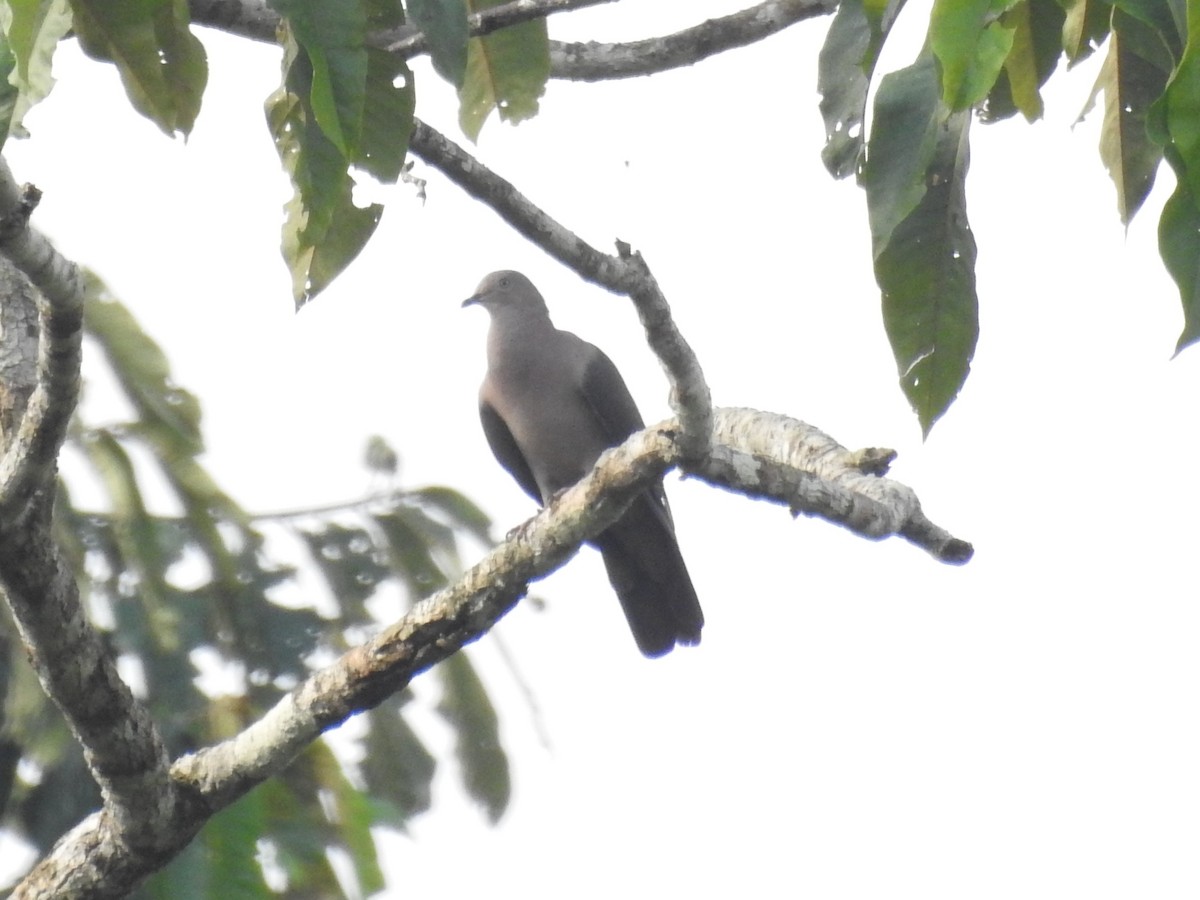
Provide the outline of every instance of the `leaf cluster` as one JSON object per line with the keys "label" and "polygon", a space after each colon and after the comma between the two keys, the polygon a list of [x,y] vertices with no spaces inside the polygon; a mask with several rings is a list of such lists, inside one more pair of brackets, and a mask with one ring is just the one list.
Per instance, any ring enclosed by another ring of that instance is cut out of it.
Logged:
{"label": "leaf cluster", "polygon": [[[954,400],[966,379],[980,328],[974,272],[976,249],[967,214],[965,192],[972,118],[990,124],[1019,114],[1033,122],[1044,113],[1040,90],[1063,62],[1069,67],[1101,49],[1105,55],[1088,109],[1104,94],[1101,155],[1115,185],[1119,218],[1126,226],[1144,202],[1164,157],[1175,172],[1177,184],[1159,224],[1160,252],[1181,293],[1185,319],[1178,350],[1200,338],[1200,61],[1200,28],[1195,5],[1179,0],[934,0],[925,45],[911,65],[875,80],[876,63],[905,0],[843,0],[831,25],[819,62],[820,106],[828,135],[822,158],[835,178],[856,175],[867,195],[876,277],[881,289],[884,321],[904,389],[926,432]],[[864,133],[868,92],[875,86],[871,134]]]}

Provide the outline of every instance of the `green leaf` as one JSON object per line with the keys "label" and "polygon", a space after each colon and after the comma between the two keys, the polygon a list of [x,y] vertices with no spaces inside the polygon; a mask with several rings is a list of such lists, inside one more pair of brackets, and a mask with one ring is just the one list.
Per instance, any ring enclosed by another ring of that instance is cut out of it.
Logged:
{"label": "green leaf", "polygon": [[433,67],[442,77],[457,87],[462,85],[467,64],[468,18],[465,0],[408,0],[407,9],[410,16],[415,23],[425,34],[428,40]]}
{"label": "green leaf", "polygon": [[1164,152],[1176,176],[1176,189],[1164,207],[1159,226],[1159,247],[1165,264],[1180,291],[1185,323],[1177,344],[1177,353],[1200,338],[1200,125],[1196,118],[1200,113],[1200,27],[1196,27],[1200,16],[1200,5],[1193,0],[1188,9],[1189,36],[1186,47],[1162,97],[1151,108],[1147,120],[1154,138],[1167,141]]}
{"label": "green leaf", "polygon": [[176,630],[176,613],[165,601],[167,590],[164,575],[174,556],[160,542],[160,533],[145,507],[132,462],[125,450],[112,434],[103,429],[91,433],[83,445],[93,466],[104,484],[111,504],[114,535],[124,563],[118,571],[127,571],[135,577],[123,590],[123,595],[136,595],[143,605],[145,614],[152,619],[151,628],[161,648],[169,650],[178,649]]}
{"label": "green leaf", "polygon": [[4,136],[24,136],[23,119],[28,110],[48,95],[54,83],[51,73],[53,54],[59,42],[71,29],[72,17],[68,0],[11,0],[0,6],[0,18],[11,54],[11,65],[4,65],[4,75],[7,81],[2,117],[5,131],[0,137],[0,146]]}
{"label": "green leaf", "polygon": [[146,334],[125,306],[113,298],[104,284],[94,274],[86,273],[87,302],[85,306],[84,325],[86,333],[97,342],[128,399],[132,402],[141,421],[159,427],[161,435],[172,443],[180,453],[194,455],[203,449],[200,427],[200,406],[194,395],[173,383],[167,358],[155,341]]}
{"label": "green leaf", "polygon": [[301,536],[308,546],[312,557],[325,578],[335,599],[342,608],[352,611],[361,610],[361,605],[390,574],[390,570],[380,562],[380,553],[369,533],[365,529],[329,523],[320,529],[301,531]]}
{"label": "green leaf", "polygon": [[1118,210],[1123,224],[1127,226],[1150,192],[1162,155],[1162,147],[1150,138],[1147,128],[1147,118],[1150,107],[1161,95],[1166,85],[1167,74],[1141,56],[1127,50],[1125,32],[1115,29],[1109,41],[1108,52],[1098,76],[1095,90],[1103,90],[1105,99],[1100,144],[1100,155],[1116,187]]}
{"label": "green leaf", "polygon": [[309,58],[294,40],[285,41],[284,85],[267,100],[267,120],[282,161],[296,191],[285,208],[282,250],[292,275],[294,298],[298,308],[318,294],[357,256],[378,225],[383,209],[377,203],[363,209],[354,205],[352,191],[354,184],[349,172],[350,161],[318,125],[308,101],[314,77]]}
{"label": "green leaf", "polygon": [[492,521],[479,507],[460,492],[444,487],[432,486],[410,492],[410,496],[423,506],[432,507],[444,515],[453,527],[464,529],[486,546],[492,546],[494,542],[491,533]]}
{"label": "green leaf", "polygon": [[890,242],[892,233],[920,202],[926,191],[926,174],[933,157],[945,111],[940,104],[936,65],[929,53],[924,53],[912,66],[890,73],[883,78],[876,95],[867,159],[863,174],[863,185],[866,191],[875,256]]}
{"label": "green leaf", "polygon": [[893,0],[878,8],[861,0],[845,0],[839,5],[818,58],[818,89],[821,95],[819,107],[826,127],[826,144],[822,151],[822,160],[835,179],[859,172],[865,147],[863,128],[868,91],[878,56],[891,25],[905,0]]}
{"label": "green leaf", "polygon": [[930,45],[941,66],[942,98],[952,111],[966,109],[983,100],[992,89],[1012,48],[1015,26],[1004,20],[1003,13],[1015,4],[1015,0],[935,0],[929,28]]}
{"label": "green leaf", "polygon": [[190,31],[187,0],[141,0],[137,2],[113,2],[109,0],[71,0],[74,30],[85,52],[94,58],[115,63],[132,105],[169,135],[190,133],[200,109],[202,95],[207,81],[207,64],[203,45]]}
{"label": "green leaf", "polygon": [[404,61],[396,58],[384,51],[372,48],[368,50],[367,107],[369,114],[364,124],[361,150],[352,160],[379,181],[390,184],[396,182],[403,168],[413,126],[415,106],[415,84],[413,75]]}
{"label": "green leaf", "polygon": [[[1113,0],[1114,13],[1126,16],[1142,24],[1145,32],[1152,32],[1155,37],[1155,45],[1166,51],[1166,57],[1161,60],[1163,67],[1169,69],[1180,59],[1187,32],[1183,4],[1169,0]],[[1136,52],[1149,53],[1155,52],[1147,47]],[[1153,60],[1153,56],[1147,56],[1147,60]]]}
{"label": "green leaf", "polygon": [[435,670],[441,679],[445,691],[437,709],[455,730],[455,753],[460,764],[465,788],[470,796],[483,805],[491,822],[497,822],[507,807],[512,792],[508,762],[500,741],[497,715],[477,673],[464,652],[460,651],[442,662]]}
{"label": "green leaf", "polygon": [[[422,598],[445,586],[447,579],[445,572],[437,563],[431,551],[435,542],[444,542],[447,538],[453,548],[453,533],[447,528],[431,521],[422,512],[411,507],[399,506],[387,513],[376,514],[373,519],[385,537],[392,569],[405,583],[413,597]],[[429,532],[435,526],[445,533],[434,536]]]}
{"label": "green leaf", "polygon": [[[459,118],[461,128],[472,141],[476,140],[485,121],[494,108],[502,120],[516,123],[537,114],[539,100],[549,76],[549,47],[546,22],[540,18],[502,29],[483,37],[471,38],[468,43],[467,63],[463,82],[459,90],[460,107]],[[470,12],[476,12],[503,4],[507,0],[467,0]]]}
{"label": "green leaf", "polygon": [[1019,110],[1030,123],[1041,117],[1044,110],[1039,90],[1053,72],[1062,53],[1061,33],[1065,18],[1064,9],[1054,0],[1023,0],[1003,15],[1005,22],[1014,26],[1013,44],[995,85],[987,97],[983,117],[987,121],[995,121],[1015,114]]}
{"label": "green leaf", "polygon": [[[1175,191],[1165,204],[1159,223],[1159,247],[1165,266],[1179,288],[1184,315],[1184,327],[1177,341],[1176,354],[1200,339],[1200,206],[1184,180],[1179,178]],[[1173,154],[1169,151],[1167,155],[1171,158]]]}
{"label": "green leaf", "polygon": [[277,896],[267,885],[257,858],[259,840],[265,833],[267,814],[265,792],[256,790],[214,815],[205,825],[197,837],[163,869],[151,876],[143,886],[140,895],[158,900],[210,900],[222,897],[234,897],[247,900],[268,900]]}
{"label": "green leaf", "polygon": [[270,0],[269,5],[286,19],[289,32],[307,57],[311,73],[305,98],[317,125],[344,158],[352,158],[358,153],[364,118],[368,61],[365,43],[367,28],[367,13],[364,5],[356,0],[341,0],[331,3],[320,0]]}
{"label": "green leaf", "polygon": [[978,306],[974,288],[975,245],[966,217],[965,196],[970,112],[949,113],[939,101],[936,74],[930,53],[925,52],[912,67],[889,75],[879,87],[864,179],[872,221],[876,277],[882,292],[884,322],[900,374],[901,385],[927,434],[935,421],[945,412],[965,381],[978,335]]}
{"label": "green leaf", "polygon": [[360,766],[367,788],[373,797],[386,801],[395,809],[393,825],[401,827],[411,818],[429,809],[432,798],[432,783],[436,768],[435,759],[402,715],[402,707],[412,695],[402,692],[398,699],[390,699],[368,713],[370,729],[366,742],[364,758]]}

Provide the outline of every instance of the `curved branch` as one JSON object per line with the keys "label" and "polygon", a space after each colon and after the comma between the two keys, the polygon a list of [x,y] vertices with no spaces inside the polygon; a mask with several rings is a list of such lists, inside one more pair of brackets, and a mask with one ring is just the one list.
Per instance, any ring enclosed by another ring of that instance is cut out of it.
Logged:
{"label": "curved branch", "polygon": [[757,42],[803,20],[833,13],[838,4],[836,0],[767,0],[755,6],[730,15],[709,20],[670,35],[625,43],[551,43],[551,78],[592,82],[643,76],[694,64],[714,55]]}
{"label": "curved branch", "polygon": [[[669,35],[624,43],[568,43],[550,40],[550,77],[567,80],[600,81],[642,76],[693,64],[720,53],[755,43],[803,20],[833,13],[838,0],[765,0],[752,7],[724,17],[709,20]],[[281,17],[262,0],[189,0],[190,20],[254,40],[274,43]],[[468,35],[481,36],[512,24],[615,0],[514,0],[506,4],[473,14],[468,19]],[[407,59],[428,53],[428,40],[424,33],[407,24],[396,29],[372,34],[367,43]]]}
{"label": "curved branch", "polygon": [[13,439],[9,440],[0,459],[0,525],[8,525],[23,517],[34,494],[52,483],[57,457],[78,398],[81,357],[84,286],[81,273],[75,265],[61,256],[41,234],[28,227],[29,216],[41,195],[31,186],[19,189],[5,161],[0,158],[0,250],[29,280],[38,291],[38,354],[36,381]]}

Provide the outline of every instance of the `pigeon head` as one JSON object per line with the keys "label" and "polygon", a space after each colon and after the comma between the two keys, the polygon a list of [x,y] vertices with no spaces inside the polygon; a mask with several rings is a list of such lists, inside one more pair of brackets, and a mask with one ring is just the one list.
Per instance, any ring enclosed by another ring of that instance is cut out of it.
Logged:
{"label": "pigeon head", "polygon": [[531,281],[521,273],[510,270],[502,270],[487,275],[479,284],[472,296],[465,300],[461,306],[479,305],[493,313],[505,310],[546,313],[547,309],[543,298]]}

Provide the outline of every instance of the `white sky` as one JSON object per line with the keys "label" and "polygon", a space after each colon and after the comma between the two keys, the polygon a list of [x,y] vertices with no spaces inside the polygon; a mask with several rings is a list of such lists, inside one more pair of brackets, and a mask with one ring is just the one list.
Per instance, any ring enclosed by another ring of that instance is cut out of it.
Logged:
{"label": "white sky", "polygon": [[[1155,226],[1169,184],[1161,184],[1126,236],[1096,150],[1099,115],[1071,130],[1096,70],[1082,66],[1048,96],[1048,121],[975,127],[968,207],[978,242],[982,335],[966,390],[925,444],[900,392],[879,317],[863,197],[853,184],[832,182],[822,168],[814,65],[828,20],[818,20],[748,49],[649,79],[602,85],[550,84],[538,119],[519,127],[485,125],[478,154],[563,222],[606,250],[617,236],[644,251],[702,361],[718,404],[764,407],[810,421],[846,444],[897,447],[896,477],[917,489],[931,518],[977,546],[973,563],[949,569],[898,540],[878,544],[689,482],[670,485],[682,545],[708,617],[703,646],[650,663],[639,656],[592,551],[536,587],[550,610],[517,609],[499,628],[534,690],[551,746],[542,746],[522,695],[486,639],[473,651],[501,708],[517,786],[511,811],[493,830],[443,774],[433,812],[387,846],[400,895],[685,896],[1004,898],[1196,897],[1200,834],[1200,663],[1193,565],[1200,494],[1189,457],[1196,443],[1197,350],[1169,361],[1182,322],[1176,293],[1155,254]],[[372,246],[324,296],[295,316],[278,248],[280,207],[288,195],[261,113],[279,74],[273,50],[206,34],[212,77],[203,112],[188,145],[170,142],[127,107],[112,71],[61,49],[56,90],[28,120],[34,138],[6,150],[15,174],[45,191],[34,221],[71,257],[98,270],[168,352],[179,381],[203,399],[211,471],[249,509],[293,507],[354,497],[368,486],[359,461],[366,436],[381,432],[401,451],[405,484],[448,483],[481,502],[504,531],[531,513],[528,501],[490,457],[475,415],[487,317],[458,307],[486,271],[519,267],[544,290],[557,321],[607,349],[625,374],[650,421],[667,414],[665,385],[626,302],[586,286],[431,171],[426,205],[398,187]],[[553,20],[553,37],[604,40],[648,36],[741,7],[743,0],[620,5]],[[458,140],[452,93],[418,62],[419,115]],[[446,736],[430,716],[422,730],[440,747]]]}

